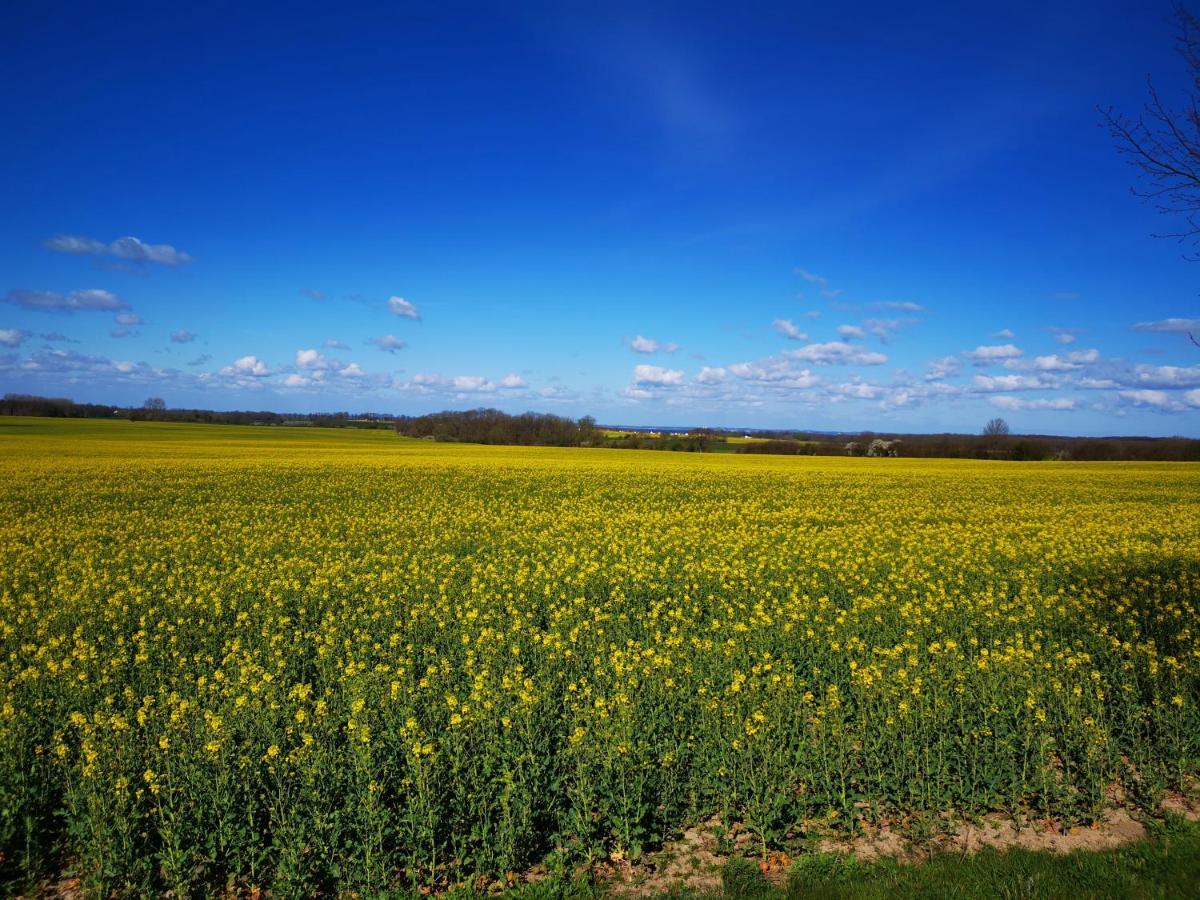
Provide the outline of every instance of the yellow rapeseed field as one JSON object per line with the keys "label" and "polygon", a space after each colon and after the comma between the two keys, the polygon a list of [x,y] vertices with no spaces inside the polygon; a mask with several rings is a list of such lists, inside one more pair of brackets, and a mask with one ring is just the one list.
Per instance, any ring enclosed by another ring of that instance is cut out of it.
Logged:
{"label": "yellow rapeseed field", "polygon": [[1011,811],[1083,822],[1098,814],[1113,784],[1144,805],[1200,769],[1200,470],[1185,464],[1096,464],[840,459],[460,446],[399,439],[390,433],[14,419],[0,424],[0,871],[10,882],[72,867],[92,892],[197,891],[235,883],[295,895],[440,883],[557,860],[569,864],[616,852],[634,856],[690,822],[719,813],[771,847],[809,827],[842,827],[912,813]]}

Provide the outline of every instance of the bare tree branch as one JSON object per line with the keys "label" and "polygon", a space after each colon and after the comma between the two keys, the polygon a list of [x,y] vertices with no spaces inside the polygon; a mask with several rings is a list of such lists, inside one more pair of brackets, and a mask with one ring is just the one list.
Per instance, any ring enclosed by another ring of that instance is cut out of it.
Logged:
{"label": "bare tree branch", "polygon": [[[1200,211],[1200,21],[1179,4],[1175,9],[1177,28],[1176,49],[1188,67],[1194,92],[1183,114],[1172,110],[1163,103],[1153,83],[1148,79],[1149,99],[1140,115],[1134,118],[1115,113],[1111,109],[1099,108],[1103,123],[1115,141],[1118,150],[1142,174],[1145,185],[1131,189],[1135,195],[1154,204],[1157,211],[1171,215],[1181,215],[1185,224],[1180,230],[1155,236],[1168,237],[1200,247],[1200,223],[1195,214]],[[1200,261],[1200,253],[1192,253],[1189,258]]]}

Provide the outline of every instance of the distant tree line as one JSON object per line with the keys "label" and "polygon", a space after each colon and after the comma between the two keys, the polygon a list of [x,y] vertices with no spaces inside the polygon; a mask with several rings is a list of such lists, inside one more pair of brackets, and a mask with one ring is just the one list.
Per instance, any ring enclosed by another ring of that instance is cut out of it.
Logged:
{"label": "distant tree line", "polygon": [[72,418],[102,418],[144,421],[218,424],[374,428],[389,428],[394,417],[375,413],[352,414],[345,412],[296,414],[284,414],[268,411],[218,411],[202,409],[169,409],[161,398],[150,397],[139,407],[124,407],[102,404],[77,403],[68,399],[9,393],[0,400],[0,415]]}
{"label": "distant tree line", "polygon": [[952,434],[877,434],[869,432],[855,435],[819,436],[805,435],[803,440],[790,439],[762,441],[740,445],[737,452],[795,455],[848,456],[882,455],[915,458],[960,458],[1029,461],[1054,459],[1084,461],[1200,461],[1200,440],[1181,438],[1112,437],[1098,438],[992,433],[984,435]]}
{"label": "distant tree line", "polygon": [[12,393],[7,393],[0,402],[0,415],[15,416],[29,416],[63,418],[112,418],[120,412],[110,405],[78,403],[66,398],[52,398]]}
{"label": "distant tree line", "polygon": [[533,446],[590,446],[596,444],[601,434],[591,416],[576,420],[551,414],[529,412],[517,415],[508,414],[498,410],[485,408],[465,411],[446,411],[413,417],[401,416],[394,420],[393,425],[398,434],[406,437],[455,442]]}
{"label": "distant tree line", "polygon": [[961,434],[830,433],[777,430],[753,430],[754,441],[733,444],[729,439],[744,433],[698,427],[685,433],[622,433],[610,435],[589,415],[577,420],[546,413],[509,414],[493,409],[448,411],[412,417],[375,413],[331,413],[285,414],[268,411],[225,411],[168,408],[162,398],[150,397],[138,408],[76,402],[69,399],[10,393],[0,398],[0,415],[54,417],[128,419],[134,421],[347,428],[394,428],[399,435],[430,440],[487,444],[596,447],[687,452],[731,452],[755,454],[843,456],[895,456],[915,458],[962,458],[1011,460],[1146,461],[1200,461],[1200,440],[1184,438],[1111,437],[1097,438],[1010,434],[1003,420],[992,420],[979,435]]}

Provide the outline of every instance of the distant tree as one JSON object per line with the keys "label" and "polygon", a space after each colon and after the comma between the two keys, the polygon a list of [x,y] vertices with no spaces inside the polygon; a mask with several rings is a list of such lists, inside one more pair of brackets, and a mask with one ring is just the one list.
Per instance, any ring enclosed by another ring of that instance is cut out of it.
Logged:
{"label": "distant tree", "polygon": [[1003,418],[996,417],[989,420],[985,425],[982,432],[984,436],[993,437],[1005,436],[1009,434],[1010,430],[1008,424]]}
{"label": "distant tree", "polygon": [[166,405],[164,400],[160,397],[150,397],[145,400],[143,404],[143,409],[154,411],[162,411],[166,410]]}

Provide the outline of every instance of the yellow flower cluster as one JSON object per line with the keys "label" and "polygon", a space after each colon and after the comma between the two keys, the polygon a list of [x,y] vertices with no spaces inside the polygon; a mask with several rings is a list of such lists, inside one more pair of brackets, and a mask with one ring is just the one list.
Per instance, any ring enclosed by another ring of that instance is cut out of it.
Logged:
{"label": "yellow flower cluster", "polygon": [[811,821],[846,821],[907,811],[1028,809],[1082,820],[1097,814],[1112,783],[1129,775],[1173,785],[1195,775],[1200,752],[1200,477],[1186,464],[1089,464],[794,458],[459,446],[398,439],[390,433],[27,420],[0,424],[0,793],[7,799],[0,823],[3,864],[35,868],[65,850],[97,890],[197,890],[254,874],[284,893],[391,890],[397,881],[519,869],[556,846],[566,853],[637,852],[692,819],[719,811],[771,842]]}

